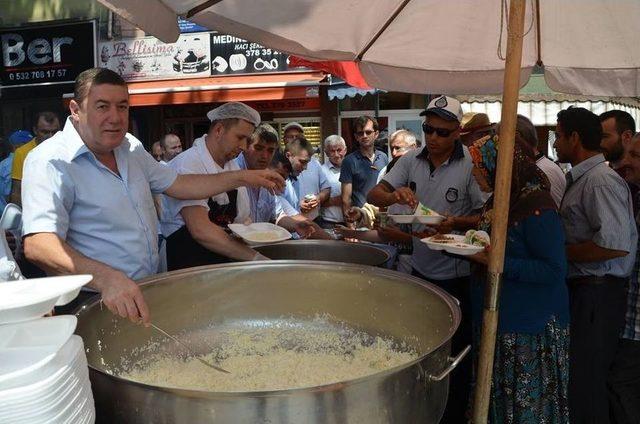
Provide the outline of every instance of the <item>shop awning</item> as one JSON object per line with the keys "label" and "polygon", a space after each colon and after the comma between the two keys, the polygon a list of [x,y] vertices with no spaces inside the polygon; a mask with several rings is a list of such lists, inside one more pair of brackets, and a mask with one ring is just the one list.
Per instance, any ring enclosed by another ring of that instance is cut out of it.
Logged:
{"label": "shop awning", "polygon": [[354,87],[346,83],[341,83],[337,84],[328,86],[328,96],[329,100],[339,99],[340,101],[346,97],[353,98],[357,96],[364,96],[368,94],[374,94],[380,91],[374,88],[365,89]]}
{"label": "shop awning", "polygon": [[[130,106],[146,106],[180,104],[209,103],[236,101],[269,101],[287,99],[306,99],[310,101],[317,101],[319,108],[319,82],[326,77],[322,72],[303,72],[301,73],[289,73],[229,76],[172,80],[129,82]],[[73,94],[64,94],[66,102],[72,98]]]}

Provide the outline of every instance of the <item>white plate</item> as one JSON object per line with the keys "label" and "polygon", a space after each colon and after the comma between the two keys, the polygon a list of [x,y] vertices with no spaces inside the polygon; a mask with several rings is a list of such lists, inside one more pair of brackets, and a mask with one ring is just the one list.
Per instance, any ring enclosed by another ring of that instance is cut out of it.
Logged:
{"label": "white plate", "polygon": [[470,245],[464,242],[466,236],[451,234],[444,235],[453,239],[451,242],[447,243],[437,242],[433,240],[434,236],[422,239],[421,241],[425,243],[431,250],[443,250],[450,253],[465,256],[472,255],[485,249],[481,246]]}
{"label": "white plate", "polygon": [[30,372],[50,361],[73,333],[77,324],[77,317],[70,315],[62,315],[53,317],[38,319],[14,324],[0,325],[0,383]]}
{"label": "white plate", "polygon": [[389,219],[390,219],[396,223],[401,224],[408,224],[413,223],[416,216],[414,215],[394,215],[390,214],[392,215],[387,215]]}
{"label": "white plate", "polygon": [[[236,234],[245,240],[248,244],[253,246],[263,244],[267,244],[285,241],[293,237],[286,229],[270,223],[253,223],[249,225],[237,224],[229,224],[229,228]],[[257,236],[266,234],[267,233],[273,237],[266,239]]]}
{"label": "white plate", "polygon": [[31,397],[36,398],[49,392],[72,374],[86,372],[87,363],[82,340],[79,336],[71,335],[68,340],[49,360],[30,368],[27,373],[18,373],[9,378],[0,381],[0,412],[3,408],[3,404],[7,401],[15,402],[19,399],[27,400]]}
{"label": "white plate", "polygon": [[14,323],[39,318],[52,310],[63,296],[67,301],[70,293],[77,292],[84,285],[91,281],[92,275],[71,275],[67,276],[52,277],[4,282],[0,283],[0,324]]}

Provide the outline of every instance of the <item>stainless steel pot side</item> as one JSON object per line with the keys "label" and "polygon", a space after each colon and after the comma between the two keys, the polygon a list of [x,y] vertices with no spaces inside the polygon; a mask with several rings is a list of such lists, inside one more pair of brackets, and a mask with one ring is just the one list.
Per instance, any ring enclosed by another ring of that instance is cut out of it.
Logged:
{"label": "stainless steel pot side", "polygon": [[98,422],[113,423],[380,423],[436,423],[441,418],[447,399],[449,373],[469,349],[450,359],[450,339],[460,323],[460,311],[455,300],[437,287],[405,274],[373,267],[323,262],[273,261],[269,262],[239,263],[193,268],[155,276],[142,282],[143,292],[152,314],[153,321],[172,334],[197,334],[209,328],[221,329],[269,326],[284,320],[312,326],[317,314],[328,314],[331,318],[366,332],[402,341],[421,354],[417,360],[367,377],[318,387],[266,392],[223,393],[165,388],[137,383],[117,376],[122,356],[137,360],[142,354],[136,349],[154,340],[162,341],[157,332],[115,317],[97,301],[85,305],[78,313],[77,334],[82,335],[86,348]]}
{"label": "stainless steel pot side", "polygon": [[382,266],[389,258],[389,254],[384,250],[370,244],[358,243],[350,243],[342,241],[318,240],[293,240],[280,243],[271,244],[254,247],[254,249],[271,259],[280,260],[295,260],[318,261],[340,262],[374,266]]}

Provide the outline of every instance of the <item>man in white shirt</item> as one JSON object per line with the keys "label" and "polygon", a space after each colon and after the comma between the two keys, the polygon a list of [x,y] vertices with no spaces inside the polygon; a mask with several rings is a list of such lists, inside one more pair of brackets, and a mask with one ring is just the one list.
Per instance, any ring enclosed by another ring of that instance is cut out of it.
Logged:
{"label": "man in white shirt", "polygon": [[327,158],[322,167],[323,172],[330,187],[330,195],[322,205],[321,213],[322,219],[321,227],[331,228],[338,224],[344,224],[344,219],[342,211],[341,182],[339,181],[341,165],[347,151],[345,140],[340,135],[329,135],[324,142],[324,152]]}
{"label": "man in white shirt", "polygon": [[26,257],[51,275],[92,273],[94,279],[86,287],[100,292],[103,303],[108,309],[124,318],[149,323],[149,311],[141,291],[135,281],[156,273],[158,268],[157,217],[153,206],[152,193],[163,193],[183,199],[205,198],[241,186],[250,185],[279,190],[284,182],[278,174],[266,171],[243,171],[218,175],[178,175],[168,167],[158,164],[137,139],[126,132],[129,124],[129,96],[126,83],[117,73],[103,68],[93,68],[83,72],[76,78],[74,97],[69,106],[71,115],[66,121],[64,129],[31,151],[25,161],[23,185],[23,232]]}
{"label": "man in white shirt", "polygon": [[554,201],[559,209],[566,187],[566,179],[564,174],[560,167],[537,149],[538,143],[538,139],[536,129],[530,120],[522,115],[517,115],[517,122],[516,131],[528,145],[532,147],[536,156],[536,164],[544,173],[550,181],[550,192]]}
{"label": "man in white shirt", "polygon": [[[169,271],[190,267],[224,262],[258,260],[266,258],[244,244],[232,238],[224,230],[230,223],[250,223],[251,205],[246,187],[240,187],[202,200],[179,200],[165,196],[164,210],[163,233],[167,240],[167,263]],[[179,174],[213,174],[240,170],[235,158],[246,149],[252,133],[260,122],[260,117],[257,111],[242,103],[230,102],[210,111],[207,115],[211,122],[208,133],[204,136],[195,140],[194,145],[167,164]]]}

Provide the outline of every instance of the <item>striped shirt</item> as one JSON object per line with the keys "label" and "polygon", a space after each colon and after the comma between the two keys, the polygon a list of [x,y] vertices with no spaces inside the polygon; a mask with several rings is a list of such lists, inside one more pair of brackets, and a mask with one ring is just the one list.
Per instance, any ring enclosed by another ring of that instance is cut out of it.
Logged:
{"label": "striped shirt", "polygon": [[603,248],[628,252],[626,256],[604,261],[592,262],[569,262],[568,278],[586,276],[612,276],[624,278],[631,274],[636,253],[637,231],[633,211],[631,195],[628,186],[622,178],[607,166],[603,154],[598,154],[575,165],[567,175],[567,188],[560,207],[560,213],[564,226],[567,244],[577,244],[590,241]]}

